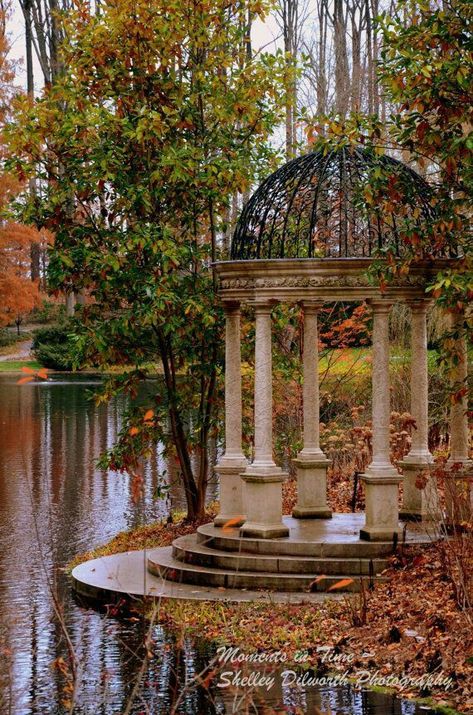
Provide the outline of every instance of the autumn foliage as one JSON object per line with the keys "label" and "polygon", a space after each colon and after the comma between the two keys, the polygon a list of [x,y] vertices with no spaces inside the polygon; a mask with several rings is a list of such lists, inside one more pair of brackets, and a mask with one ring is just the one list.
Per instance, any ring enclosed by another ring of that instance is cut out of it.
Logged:
{"label": "autumn foliage", "polygon": [[[3,170],[0,174],[0,326],[14,321],[18,323],[23,315],[31,310],[39,302],[39,294],[37,282],[32,282],[30,274],[31,256],[31,245],[41,241],[42,237],[36,229],[6,220],[5,210],[9,203],[22,188],[21,183],[9,173]],[[4,126],[7,120],[11,97],[15,92],[14,83],[14,65],[8,60],[9,44],[5,29],[6,11],[1,8],[0,13],[0,126]],[[3,167],[7,154],[3,140],[0,135],[0,159]]]}

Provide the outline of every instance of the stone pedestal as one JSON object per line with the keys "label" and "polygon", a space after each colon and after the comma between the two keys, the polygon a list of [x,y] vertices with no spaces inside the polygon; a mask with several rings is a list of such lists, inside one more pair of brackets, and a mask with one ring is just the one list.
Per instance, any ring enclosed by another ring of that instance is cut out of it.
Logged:
{"label": "stone pedestal", "polygon": [[271,336],[271,304],[267,302],[256,302],[255,309],[256,333],[255,338],[255,440],[254,459],[241,476],[245,483],[245,495],[247,520],[243,525],[240,532],[242,536],[254,536],[262,538],[274,538],[288,536],[290,530],[282,523],[282,483],[287,475],[274,463],[272,451],[272,359]]}
{"label": "stone pedestal", "polygon": [[215,470],[219,477],[220,481],[220,510],[218,515],[214,519],[215,526],[221,527],[231,521],[233,526],[239,526],[245,522],[246,515],[244,492],[244,484],[241,478],[242,471],[246,468],[247,462],[244,457],[238,462],[230,463],[222,460],[216,465]]}
{"label": "stone pedestal", "polygon": [[240,530],[240,534],[245,537],[272,538],[277,538],[289,536],[289,530],[282,521],[282,483],[288,476],[275,465],[274,470],[263,473],[257,469],[253,471],[251,465],[241,476],[245,483],[245,490],[247,519]]}
{"label": "stone pedestal", "polygon": [[324,303],[320,301],[303,301],[304,321],[303,372],[303,448],[293,461],[297,471],[297,503],[293,511],[293,516],[297,518],[331,518],[331,511],[327,504],[327,469],[330,463],[320,448],[319,422],[320,418],[319,399],[318,352],[318,339],[317,316],[319,310]]}
{"label": "stone pedestal", "polygon": [[225,385],[225,452],[215,469],[220,479],[220,512],[214,520],[215,526],[223,526],[231,520],[234,526],[241,525],[245,520],[245,512],[243,492],[243,484],[240,475],[247,465],[247,461],[243,454],[241,441],[242,429],[241,361],[240,324],[240,305],[236,302],[229,302],[224,305],[226,318]]}
{"label": "stone pedestal", "polygon": [[331,518],[332,513],[327,503],[327,470],[331,460],[326,459],[322,452],[319,458],[304,455],[301,451],[297,458],[293,460],[297,470],[297,503],[293,510],[292,515],[296,518]]}
{"label": "stone pedestal", "polygon": [[371,301],[373,313],[372,402],[373,459],[362,478],[365,485],[366,519],[365,526],[360,532],[360,539],[384,541],[393,539],[394,534],[401,535],[398,517],[398,498],[399,484],[402,479],[390,461],[390,395],[389,372],[389,319],[390,303],[381,299]]}
{"label": "stone pedestal", "polygon": [[360,531],[360,539],[372,541],[392,541],[395,537],[400,538],[402,533],[398,519],[398,503],[399,485],[402,479],[395,471],[391,476],[370,476],[366,474],[362,476],[365,487],[365,498],[366,502],[365,517],[365,525]]}
{"label": "stone pedestal", "polygon": [[[405,460],[400,463],[403,473],[403,505],[400,512],[400,519],[407,520],[437,521],[441,517],[436,480],[434,476],[431,472],[433,466],[429,463],[417,463]],[[416,485],[420,482],[426,485],[421,488]]]}

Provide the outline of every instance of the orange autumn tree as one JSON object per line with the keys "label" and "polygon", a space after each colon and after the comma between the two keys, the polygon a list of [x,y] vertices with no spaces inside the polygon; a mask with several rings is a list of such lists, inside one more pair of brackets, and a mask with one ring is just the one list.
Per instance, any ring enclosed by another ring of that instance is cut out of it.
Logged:
{"label": "orange autumn tree", "polygon": [[4,169],[5,160],[9,157],[1,134],[7,120],[12,97],[18,90],[14,87],[15,67],[8,57],[10,47],[6,31],[6,21],[9,9],[4,4],[0,9],[0,326],[15,322],[18,330],[23,317],[39,302],[39,291],[37,281],[31,281],[31,245],[44,240],[39,232],[34,228],[10,222],[6,219],[6,210],[10,202],[21,189],[21,183]]}

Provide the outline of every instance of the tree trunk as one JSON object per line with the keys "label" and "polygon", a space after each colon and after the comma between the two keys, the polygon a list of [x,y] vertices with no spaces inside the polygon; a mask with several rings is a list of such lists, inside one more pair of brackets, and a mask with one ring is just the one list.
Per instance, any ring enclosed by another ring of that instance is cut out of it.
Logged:
{"label": "tree trunk", "polygon": [[367,49],[366,75],[367,89],[367,95],[368,113],[373,115],[374,107],[374,98],[373,75],[374,70],[373,65],[373,47],[372,30],[371,9],[369,0],[365,0],[366,35]]}
{"label": "tree trunk", "polygon": [[333,17],[335,52],[335,91],[336,97],[335,101],[337,113],[343,118],[348,113],[349,89],[349,71],[346,39],[347,35],[346,15],[344,12],[344,5],[343,0],[334,0],[334,13]]}
{"label": "tree trunk", "polygon": [[326,113],[327,109],[327,70],[326,66],[327,42],[327,27],[328,23],[327,0],[319,0],[318,7],[318,14],[320,33],[318,51],[317,89],[317,114],[320,116]]}
{"label": "tree trunk", "polygon": [[187,507],[187,517],[189,521],[194,521],[202,515],[202,508],[199,502],[199,495],[192,468],[185,431],[177,400],[176,381],[172,349],[166,337],[162,335],[161,330],[156,331],[158,340],[160,355],[163,367],[164,376],[169,403],[168,413],[170,421],[173,443],[176,449],[183,483]]}
{"label": "tree trunk", "polygon": [[357,4],[356,6],[350,8],[351,18],[352,46],[352,73],[351,110],[355,112],[360,110],[361,94],[361,44],[362,22],[362,14],[357,12],[359,8]]}

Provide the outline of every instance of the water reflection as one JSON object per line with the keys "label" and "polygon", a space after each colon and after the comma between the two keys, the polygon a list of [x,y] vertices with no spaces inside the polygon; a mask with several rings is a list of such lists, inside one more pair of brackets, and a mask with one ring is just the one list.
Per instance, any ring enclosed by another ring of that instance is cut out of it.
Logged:
{"label": "water reflection", "polygon": [[[143,651],[143,626],[140,622],[112,619],[74,603],[62,567],[77,553],[99,545],[120,531],[166,516],[170,507],[179,508],[183,503],[175,463],[166,463],[159,446],[145,467],[145,492],[142,504],[133,504],[127,477],[95,468],[95,459],[114,442],[126,404],[124,398],[98,408],[86,397],[96,381],[92,378],[54,379],[47,383],[18,386],[14,375],[0,378],[0,713],[27,714],[62,713],[61,701],[67,698],[67,674],[61,673],[61,659],[67,660],[68,648],[65,630],[60,623],[62,618],[79,665],[76,713],[126,713],[126,705],[141,674]],[[158,625],[153,631],[155,654],[144,670],[140,694],[130,712],[168,715],[175,705],[176,712],[188,715],[257,712],[311,713],[324,712],[358,714],[379,713],[414,714],[413,704],[352,691],[348,688],[321,690],[312,688],[299,692],[282,688],[278,680],[273,693],[258,693],[249,702],[211,683],[209,689],[183,687],[198,673],[206,670],[213,654],[206,644],[178,643]],[[165,480],[169,485],[169,498],[155,500],[157,485]],[[210,484],[210,498],[215,495],[215,483]]]}

